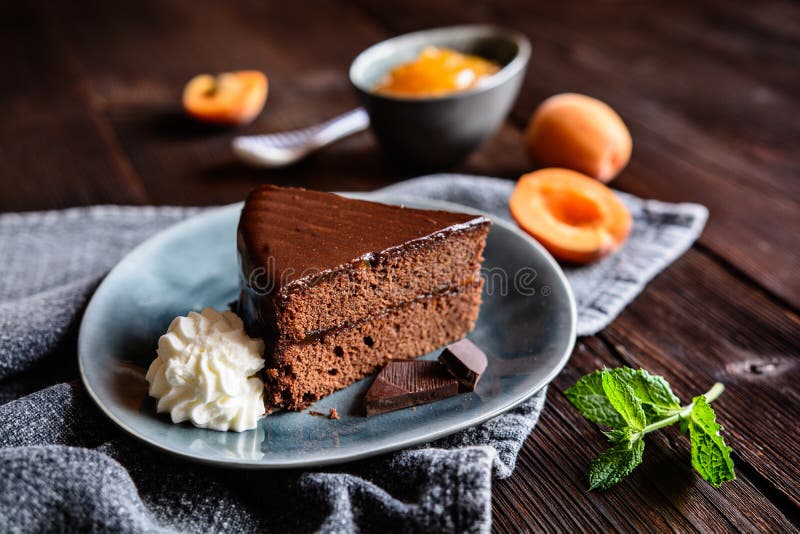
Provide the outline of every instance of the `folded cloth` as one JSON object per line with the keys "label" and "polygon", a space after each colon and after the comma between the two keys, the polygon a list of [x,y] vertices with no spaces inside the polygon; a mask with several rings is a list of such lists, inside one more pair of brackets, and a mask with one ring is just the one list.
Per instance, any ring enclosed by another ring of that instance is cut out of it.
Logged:
{"label": "folded cloth", "polygon": [[[361,530],[411,531],[488,531],[491,521],[491,479],[509,477],[522,444],[535,425],[546,399],[543,390],[516,408],[481,425],[427,445],[335,467],[311,471],[253,472],[212,468],[165,456],[122,433],[98,411],[77,379],[75,332],[82,310],[99,280],[131,247],[157,231],[198,212],[198,208],[101,206],[60,211],[0,215],[0,506],[0,531],[195,531],[216,532],[260,530],[342,532]],[[591,334],[605,326],[642,288],[645,283],[689,247],[701,231],[708,212],[700,205],[659,203],[622,195],[634,218],[634,230],[628,242],[615,256],[584,268],[570,268],[567,273],[578,303],[578,333]],[[514,183],[499,179],[437,174],[403,182],[383,189],[390,194],[436,198],[462,203],[507,219],[507,200]]]}

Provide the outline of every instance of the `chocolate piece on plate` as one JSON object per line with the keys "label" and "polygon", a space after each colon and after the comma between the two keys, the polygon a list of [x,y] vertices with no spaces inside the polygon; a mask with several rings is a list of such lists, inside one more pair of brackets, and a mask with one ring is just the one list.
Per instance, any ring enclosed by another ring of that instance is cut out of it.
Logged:
{"label": "chocolate piece on plate", "polygon": [[462,391],[473,391],[481,375],[485,370],[488,364],[487,358],[484,352],[468,339],[465,338],[446,347],[439,357],[439,362],[444,365],[447,369],[458,381],[462,388]]}
{"label": "chocolate piece on plate", "polygon": [[369,416],[418,405],[454,396],[458,393],[458,383],[440,363],[433,361],[411,360],[391,361],[383,368],[373,382],[365,397],[366,416]]}

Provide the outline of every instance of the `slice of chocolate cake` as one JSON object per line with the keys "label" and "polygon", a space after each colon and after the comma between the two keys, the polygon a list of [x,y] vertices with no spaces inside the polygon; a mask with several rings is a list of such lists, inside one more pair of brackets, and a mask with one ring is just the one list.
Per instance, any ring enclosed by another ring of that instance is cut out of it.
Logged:
{"label": "slice of chocolate cake", "polygon": [[453,212],[421,210],[345,198],[338,195],[295,188],[263,186],[251,192],[244,206],[238,229],[238,245],[241,267],[241,287],[239,310],[250,334],[262,337],[266,344],[265,401],[270,408],[299,409],[373,372],[389,360],[413,358],[463,337],[473,326],[478,313],[482,283],[479,273],[489,222],[485,217]]}

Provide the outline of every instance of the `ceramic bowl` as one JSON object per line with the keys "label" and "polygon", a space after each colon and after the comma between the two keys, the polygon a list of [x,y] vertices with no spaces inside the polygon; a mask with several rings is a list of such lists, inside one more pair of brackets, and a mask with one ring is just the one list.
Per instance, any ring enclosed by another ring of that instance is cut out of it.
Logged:
{"label": "ceramic bowl", "polygon": [[[350,80],[369,115],[372,128],[385,150],[416,166],[431,168],[447,166],[459,162],[494,133],[505,119],[519,92],[530,55],[530,44],[527,38],[518,32],[492,26],[472,25],[432,29],[406,34],[375,44],[357,56],[350,67]],[[499,72],[482,80],[474,87],[468,90],[430,97],[402,97],[374,93],[373,88],[394,66],[414,60],[426,46],[443,47],[493,60],[503,66]]]}

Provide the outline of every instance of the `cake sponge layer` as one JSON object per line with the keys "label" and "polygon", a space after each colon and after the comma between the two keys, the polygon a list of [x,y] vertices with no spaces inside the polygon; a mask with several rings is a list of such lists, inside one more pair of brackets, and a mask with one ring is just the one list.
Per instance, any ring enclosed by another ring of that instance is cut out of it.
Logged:
{"label": "cake sponge layer", "polygon": [[382,314],[344,328],[339,328],[283,348],[274,354],[265,375],[265,402],[268,408],[302,409],[323,397],[372,373],[391,359],[405,359],[414,358],[462,338],[471,330],[477,318],[480,304],[482,283],[479,281],[456,292],[436,295],[416,300],[386,311]]}
{"label": "cake sponge layer", "polygon": [[278,323],[283,326],[277,345],[286,341],[298,341],[313,333],[327,330],[367,318],[377,310],[382,310],[415,300],[421,296],[447,292],[473,284],[478,278],[488,225],[466,228],[455,235],[429,240],[400,254],[385,254],[361,261],[355,269],[334,272],[308,287],[304,291],[289,293],[278,306]]}

